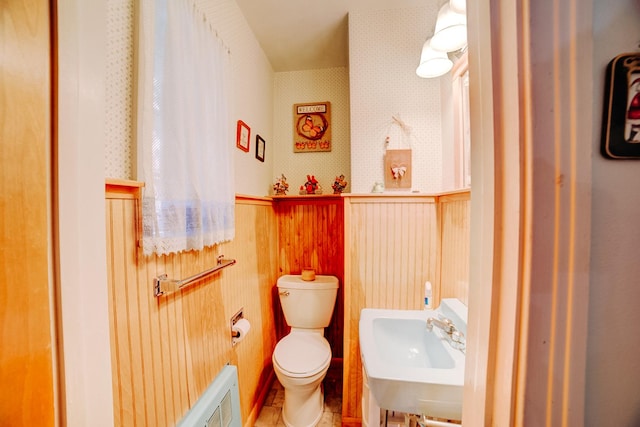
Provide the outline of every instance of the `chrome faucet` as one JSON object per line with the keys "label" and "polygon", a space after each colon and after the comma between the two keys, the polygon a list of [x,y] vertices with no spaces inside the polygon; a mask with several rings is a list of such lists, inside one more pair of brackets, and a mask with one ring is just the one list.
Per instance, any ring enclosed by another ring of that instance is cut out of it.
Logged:
{"label": "chrome faucet", "polygon": [[450,335],[450,344],[455,348],[460,350],[464,353],[466,349],[466,340],[464,335],[462,332],[455,330]]}
{"label": "chrome faucet", "polygon": [[466,340],[463,333],[457,330],[457,329],[451,320],[445,317],[441,317],[440,319],[432,317],[429,317],[426,322],[427,330],[431,331],[433,328],[435,326],[443,330],[446,334],[448,340],[453,347],[460,350],[464,352],[466,348]]}
{"label": "chrome faucet", "polygon": [[429,317],[426,322],[426,326],[428,330],[432,330],[434,326],[435,326],[441,329],[450,336],[457,329],[451,320],[447,318],[438,319],[433,317]]}

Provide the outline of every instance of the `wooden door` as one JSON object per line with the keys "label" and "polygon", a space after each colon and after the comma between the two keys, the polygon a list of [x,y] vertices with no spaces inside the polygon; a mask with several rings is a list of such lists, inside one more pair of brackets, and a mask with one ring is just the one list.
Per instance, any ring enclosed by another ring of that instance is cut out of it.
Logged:
{"label": "wooden door", "polygon": [[48,196],[50,186],[51,108],[51,91],[50,2],[43,0],[4,0],[0,17],[0,385],[0,426],[55,425],[52,324],[51,305],[50,242]]}

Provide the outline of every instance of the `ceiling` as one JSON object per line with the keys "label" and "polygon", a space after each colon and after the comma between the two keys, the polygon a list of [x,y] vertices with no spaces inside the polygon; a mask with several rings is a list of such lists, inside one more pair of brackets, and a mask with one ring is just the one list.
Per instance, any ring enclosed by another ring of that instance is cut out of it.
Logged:
{"label": "ceiling", "polygon": [[276,72],[306,70],[348,66],[348,36],[347,13],[391,9],[399,9],[423,6],[426,0],[244,0],[236,0],[254,34]]}

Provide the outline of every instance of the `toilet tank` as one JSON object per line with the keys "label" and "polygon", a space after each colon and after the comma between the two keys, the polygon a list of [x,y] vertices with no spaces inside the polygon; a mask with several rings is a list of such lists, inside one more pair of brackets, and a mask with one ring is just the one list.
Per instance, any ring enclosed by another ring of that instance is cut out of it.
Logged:
{"label": "toilet tank", "polygon": [[310,329],[325,328],[329,325],[337,296],[338,284],[338,278],[334,276],[316,275],[313,281],[303,281],[300,275],[285,275],[278,278],[277,285],[282,309],[287,323],[290,327]]}

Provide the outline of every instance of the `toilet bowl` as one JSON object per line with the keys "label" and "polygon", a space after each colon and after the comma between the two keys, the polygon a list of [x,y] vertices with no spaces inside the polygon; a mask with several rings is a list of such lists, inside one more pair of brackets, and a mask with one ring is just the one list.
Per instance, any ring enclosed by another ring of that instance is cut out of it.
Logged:
{"label": "toilet bowl", "polygon": [[284,389],[283,420],[287,427],[311,427],[317,425],[322,416],[324,401],[321,384],[327,373],[332,357],[330,345],[324,336],[324,329],[330,322],[337,295],[338,279],[333,276],[315,276],[315,280],[303,280],[300,275],[286,275],[278,278],[279,297],[286,322],[291,328],[290,333],[276,344],[272,357],[273,366],[277,377]]}
{"label": "toilet bowl", "polygon": [[327,373],[331,359],[331,350],[328,342],[320,333],[314,332],[293,330],[277,344],[272,357],[275,374],[285,390],[285,400],[283,406],[283,420],[286,426],[291,427],[315,426],[319,422],[323,412],[324,401],[321,384]]}

